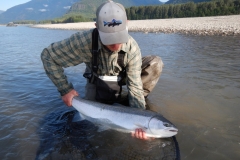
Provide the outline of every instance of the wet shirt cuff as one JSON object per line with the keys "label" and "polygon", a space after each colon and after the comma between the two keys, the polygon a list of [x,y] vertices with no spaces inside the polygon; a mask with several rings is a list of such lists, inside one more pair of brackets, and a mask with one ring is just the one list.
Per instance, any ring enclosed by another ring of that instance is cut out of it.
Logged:
{"label": "wet shirt cuff", "polygon": [[70,83],[67,88],[59,89],[58,90],[61,96],[63,96],[70,92],[70,91],[74,89],[73,85]]}

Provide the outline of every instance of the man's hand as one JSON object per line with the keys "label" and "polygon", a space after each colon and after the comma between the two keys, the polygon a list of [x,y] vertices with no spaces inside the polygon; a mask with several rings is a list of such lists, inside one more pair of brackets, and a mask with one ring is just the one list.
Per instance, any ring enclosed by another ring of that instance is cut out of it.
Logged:
{"label": "man's hand", "polygon": [[145,140],[153,139],[148,137],[147,137],[145,133],[145,131],[144,131],[140,128],[138,129],[136,129],[134,134],[132,131],[132,137],[134,137]]}
{"label": "man's hand", "polygon": [[144,140],[151,140],[156,138],[147,137],[145,131],[140,128],[139,128],[135,130],[135,134],[133,131],[132,133],[132,137],[138,138]]}
{"label": "man's hand", "polygon": [[62,97],[63,102],[68,106],[70,106],[68,107],[72,106],[72,101],[73,97],[78,96],[79,95],[76,90],[72,89],[74,90],[72,90],[68,93],[63,96]]}

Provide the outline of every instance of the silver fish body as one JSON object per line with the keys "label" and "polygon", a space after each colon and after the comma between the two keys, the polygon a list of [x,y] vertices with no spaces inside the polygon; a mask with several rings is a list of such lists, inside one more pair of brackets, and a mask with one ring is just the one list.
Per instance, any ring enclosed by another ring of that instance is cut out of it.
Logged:
{"label": "silver fish body", "polygon": [[102,131],[103,130],[108,129],[112,129],[127,133],[134,132],[136,128],[141,128],[145,131],[147,136],[149,137],[162,138],[169,137],[173,136],[177,134],[178,130],[173,124],[158,113],[152,111],[122,106],[112,105],[105,104],[93,101],[86,100],[78,97],[74,97],[72,102],[72,106],[78,111],[79,111],[81,116],[90,121],[103,127]]}

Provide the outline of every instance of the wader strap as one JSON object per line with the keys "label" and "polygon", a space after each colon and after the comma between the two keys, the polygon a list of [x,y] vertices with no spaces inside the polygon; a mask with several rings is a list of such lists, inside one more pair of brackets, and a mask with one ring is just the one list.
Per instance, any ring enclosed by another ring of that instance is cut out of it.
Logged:
{"label": "wader strap", "polygon": [[122,51],[118,52],[118,57],[117,61],[118,65],[122,68],[122,70],[119,74],[121,78],[121,79],[118,83],[118,84],[120,87],[120,93],[119,91],[120,95],[119,98],[120,100],[122,89],[122,85],[124,84],[124,80],[126,76],[126,70],[124,66],[124,60],[125,52],[121,50]]}
{"label": "wader strap", "polygon": [[[97,74],[98,68],[98,51],[99,53],[98,48],[98,38],[99,34],[97,29],[96,27],[93,31],[92,36],[92,68],[93,72]],[[124,70],[122,71],[125,71],[124,62],[124,60],[125,52],[121,50],[122,51],[118,52],[118,57],[117,62],[119,66]]]}
{"label": "wader strap", "polygon": [[93,72],[97,74],[98,68],[98,36],[99,34],[97,29],[96,27],[93,31],[92,36],[92,68]]}
{"label": "wader strap", "polygon": [[[94,79],[94,75],[97,76],[98,66],[98,57],[99,53],[98,46],[98,38],[99,34],[97,29],[96,27],[93,31],[92,36],[92,72],[93,70],[92,76],[90,82],[93,83]],[[118,65],[122,68],[122,72],[121,70],[120,75],[121,76],[123,80],[123,78],[126,74],[124,73],[126,73],[124,65],[124,60],[125,52],[121,50],[122,51],[118,52],[118,57],[117,61]]]}
{"label": "wader strap", "polygon": [[125,70],[124,64],[124,60],[125,52],[121,50],[122,51],[118,52],[118,57],[117,62],[120,67],[124,70]]}
{"label": "wader strap", "polygon": [[[122,51],[118,52],[118,57],[117,61],[118,65],[122,68],[122,71],[119,73],[121,78],[121,81],[123,81],[124,77],[126,77],[126,70],[124,64],[124,60],[125,52],[121,50]],[[122,82],[121,83],[122,86]]]}

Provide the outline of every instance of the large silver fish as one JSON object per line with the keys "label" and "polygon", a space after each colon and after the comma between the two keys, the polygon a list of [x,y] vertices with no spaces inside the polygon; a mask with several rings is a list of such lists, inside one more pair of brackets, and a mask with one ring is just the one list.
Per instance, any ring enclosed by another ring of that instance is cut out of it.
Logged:
{"label": "large silver fish", "polygon": [[134,132],[136,128],[141,128],[145,131],[147,136],[149,137],[162,138],[169,137],[173,136],[177,134],[178,130],[173,124],[158,113],[152,111],[122,106],[113,105],[109,105],[97,102],[86,100],[78,97],[74,97],[72,103],[73,107],[80,112],[80,117],[88,120],[96,124],[100,125],[101,130],[112,129],[123,132],[127,133]]}

